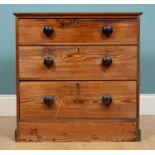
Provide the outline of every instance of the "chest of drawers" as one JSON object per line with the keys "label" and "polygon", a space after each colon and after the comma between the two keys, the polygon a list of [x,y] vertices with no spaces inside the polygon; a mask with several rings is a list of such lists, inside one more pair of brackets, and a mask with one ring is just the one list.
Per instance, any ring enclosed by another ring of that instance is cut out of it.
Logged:
{"label": "chest of drawers", "polygon": [[15,136],[17,141],[91,141],[95,140],[118,141],[136,141],[140,139],[139,120],[139,77],[140,29],[140,17],[141,13],[15,13],[16,17],[16,39],[17,83],[17,128]]}

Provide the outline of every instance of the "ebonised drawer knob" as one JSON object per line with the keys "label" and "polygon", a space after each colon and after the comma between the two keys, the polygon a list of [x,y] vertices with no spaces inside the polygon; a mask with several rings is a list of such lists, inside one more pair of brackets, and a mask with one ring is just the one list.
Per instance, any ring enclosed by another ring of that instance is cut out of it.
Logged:
{"label": "ebonised drawer knob", "polygon": [[102,64],[107,67],[109,67],[112,63],[112,58],[109,56],[105,56],[102,60]]}
{"label": "ebonised drawer knob", "polygon": [[52,105],[53,103],[54,105],[54,97],[52,96],[45,96],[44,99],[44,103],[48,106]]}
{"label": "ebonised drawer knob", "polygon": [[50,37],[54,31],[53,27],[51,26],[44,26],[43,31],[44,34],[48,37]]}
{"label": "ebonised drawer knob", "polygon": [[112,34],[113,30],[113,28],[109,25],[105,25],[103,28],[103,33],[108,37]]}
{"label": "ebonised drawer knob", "polygon": [[46,67],[51,67],[54,63],[54,61],[52,57],[48,57],[44,58],[44,63]]}
{"label": "ebonised drawer knob", "polygon": [[102,103],[108,106],[112,103],[112,99],[111,95],[104,95],[102,98]]}

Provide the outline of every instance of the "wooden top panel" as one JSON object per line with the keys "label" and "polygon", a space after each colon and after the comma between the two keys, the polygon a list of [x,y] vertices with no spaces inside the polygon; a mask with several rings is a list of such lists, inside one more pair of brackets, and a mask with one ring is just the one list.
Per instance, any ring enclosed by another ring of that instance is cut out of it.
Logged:
{"label": "wooden top panel", "polygon": [[24,13],[14,13],[14,15],[20,18],[110,18],[108,17],[113,18],[135,18],[140,15],[143,13],[141,12],[94,12],[96,13],[92,12],[67,12],[57,13],[55,12],[51,13],[53,12],[39,13],[26,13],[22,12]]}

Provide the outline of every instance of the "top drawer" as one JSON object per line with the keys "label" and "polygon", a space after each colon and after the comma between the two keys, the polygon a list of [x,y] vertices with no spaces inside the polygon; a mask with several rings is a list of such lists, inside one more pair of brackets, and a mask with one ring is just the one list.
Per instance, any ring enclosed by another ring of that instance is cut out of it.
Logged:
{"label": "top drawer", "polygon": [[89,44],[137,44],[138,40],[138,28],[137,19],[19,19],[19,24],[18,22],[19,29],[18,31],[19,35],[18,42],[19,40],[19,45],[42,45],[63,44],[68,44],[72,43],[75,44],[79,44],[84,43]]}

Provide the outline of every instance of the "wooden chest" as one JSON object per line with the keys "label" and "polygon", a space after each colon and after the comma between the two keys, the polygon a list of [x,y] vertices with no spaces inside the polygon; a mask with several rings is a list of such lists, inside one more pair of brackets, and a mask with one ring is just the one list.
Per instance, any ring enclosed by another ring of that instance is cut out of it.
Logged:
{"label": "wooden chest", "polygon": [[135,141],[140,140],[139,119],[139,74],[140,70],[139,66],[140,44],[140,15],[143,13],[15,13],[16,17],[16,33],[17,89],[17,120],[16,141],[97,141],[101,140],[112,141]]}

